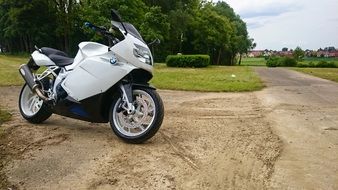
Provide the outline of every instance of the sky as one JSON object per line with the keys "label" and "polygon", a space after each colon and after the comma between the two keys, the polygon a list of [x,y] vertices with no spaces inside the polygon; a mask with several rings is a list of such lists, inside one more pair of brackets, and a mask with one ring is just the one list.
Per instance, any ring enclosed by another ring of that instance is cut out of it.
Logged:
{"label": "sky", "polygon": [[[299,45],[303,50],[307,49],[316,50],[320,48],[324,48],[332,45],[338,49],[338,0],[255,0],[223,0],[226,2],[236,11],[247,24],[248,31],[251,38],[253,38],[257,44],[256,50],[272,49],[273,50],[280,50],[284,47],[294,49]],[[216,2],[219,0],[214,0],[212,1]]]}

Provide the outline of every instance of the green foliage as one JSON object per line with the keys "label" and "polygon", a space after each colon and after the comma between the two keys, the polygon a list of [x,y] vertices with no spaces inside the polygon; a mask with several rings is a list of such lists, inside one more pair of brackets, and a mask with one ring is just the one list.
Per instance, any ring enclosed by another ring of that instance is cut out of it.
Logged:
{"label": "green foliage", "polygon": [[270,57],[267,61],[266,65],[269,67],[293,67],[297,66],[297,62],[294,58],[286,57]]}
{"label": "green foliage", "polygon": [[266,65],[269,67],[275,67],[279,66],[279,58],[277,57],[271,57],[267,59]]}
{"label": "green foliage", "polygon": [[154,78],[149,82],[158,88],[163,89],[179,90],[215,92],[234,92],[253,91],[262,89],[264,86],[262,82],[259,78],[257,74],[249,67],[241,66],[242,67],[234,66],[211,66],[204,68],[178,68],[168,67],[164,64],[157,64],[155,66],[154,73],[155,71]]}
{"label": "green foliage", "polygon": [[161,13],[161,8],[159,7],[151,7],[149,11],[145,15],[144,21],[143,22],[140,27],[141,33],[144,33],[143,38],[147,41],[151,41],[155,39],[159,39],[163,41],[168,38],[170,25],[169,24],[167,20],[167,16],[166,15]]}
{"label": "green foliage", "polygon": [[320,61],[317,65],[316,63],[316,67],[325,68],[335,68],[338,66],[333,62]]}
{"label": "green foliage", "polygon": [[167,66],[170,67],[193,67],[197,68],[206,67],[209,65],[210,61],[210,57],[207,55],[169,55],[166,59]]}
{"label": "green foliage", "polygon": [[335,62],[329,62],[322,60],[317,63],[309,62],[301,62],[297,64],[297,67],[301,67],[303,68],[307,67],[314,68],[337,68],[338,66]]}
{"label": "green foliage", "polygon": [[213,3],[209,1],[195,0],[83,0],[29,0],[0,0],[0,48],[4,51],[12,53],[17,52],[32,52],[34,45],[42,47],[47,46],[61,49],[74,56],[77,51],[79,42],[91,40],[100,42],[108,45],[108,41],[97,35],[83,25],[87,21],[110,28],[110,12],[112,8],[117,10],[125,22],[130,22],[139,30],[146,42],[150,42],[157,38],[161,40],[162,44],[151,48],[156,61],[164,61],[167,55],[180,53],[187,54],[208,54],[212,64],[232,65],[236,64],[236,55],[245,53],[254,46],[253,39],[249,38],[245,22],[241,19],[227,3],[223,2]]}
{"label": "green foliage", "polygon": [[288,57],[284,57],[283,59],[282,57],[281,65],[279,66],[290,67],[294,67],[298,64],[297,63],[296,59]]}
{"label": "green foliage", "polygon": [[295,60],[300,61],[298,60],[302,60],[305,54],[305,53],[298,45],[293,52],[293,56]]}

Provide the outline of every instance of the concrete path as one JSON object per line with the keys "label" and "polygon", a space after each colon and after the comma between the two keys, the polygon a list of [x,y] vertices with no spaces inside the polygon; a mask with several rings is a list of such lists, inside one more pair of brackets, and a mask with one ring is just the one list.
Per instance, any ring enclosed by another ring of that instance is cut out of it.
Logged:
{"label": "concrete path", "polygon": [[266,109],[270,112],[267,117],[273,122],[275,132],[282,139],[284,146],[282,153],[275,165],[275,170],[271,178],[270,188],[283,189],[338,189],[338,83],[333,82],[282,68],[254,68],[269,88],[257,93]]}

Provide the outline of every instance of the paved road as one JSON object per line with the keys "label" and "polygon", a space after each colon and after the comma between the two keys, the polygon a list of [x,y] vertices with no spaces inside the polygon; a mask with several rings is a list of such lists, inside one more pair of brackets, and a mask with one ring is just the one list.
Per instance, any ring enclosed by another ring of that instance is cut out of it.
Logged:
{"label": "paved road", "polygon": [[284,149],[279,159],[276,163],[274,172],[271,179],[271,188],[294,189],[338,189],[338,84],[330,81],[318,78],[281,68],[256,68],[256,71],[261,77],[268,87],[264,90],[257,93],[263,104],[269,111],[268,117],[273,123],[275,131],[283,141],[284,145]]}

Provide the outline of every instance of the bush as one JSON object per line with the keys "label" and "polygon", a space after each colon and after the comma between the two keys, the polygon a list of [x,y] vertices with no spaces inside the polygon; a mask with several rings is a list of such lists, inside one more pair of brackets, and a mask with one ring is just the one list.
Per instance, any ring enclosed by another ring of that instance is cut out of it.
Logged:
{"label": "bush", "polygon": [[[297,65],[297,67],[302,67],[302,68],[306,67],[310,67],[309,64],[307,64],[303,62],[299,62]],[[312,63],[312,62],[311,61],[311,63]]]}
{"label": "bush", "polygon": [[197,67],[195,68],[207,67],[210,63],[210,57],[207,55],[169,55],[168,57],[167,55],[166,62],[168,67]]}
{"label": "bush", "polygon": [[279,58],[277,57],[271,57],[267,59],[266,65],[269,67],[275,67],[279,66]]}
{"label": "bush", "polygon": [[320,61],[320,62],[316,64],[312,62],[307,63],[303,63],[303,62],[297,64],[297,67],[307,67],[316,68],[314,67],[319,68],[337,68],[337,65],[333,62]]}
{"label": "bush", "polygon": [[335,68],[338,66],[333,62],[320,61],[316,66],[316,67],[325,68]]}
{"label": "bush", "polygon": [[297,66],[297,62],[294,58],[284,57],[270,57],[267,61],[266,65],[269,67],[292,67]]}
{"label": "bush", "polygon": [[288,57],[283,57],[285,58],[282,58],[281,62],[281,66],[290,67],[294,67],[298,64],[297,63],[296,59]]}

